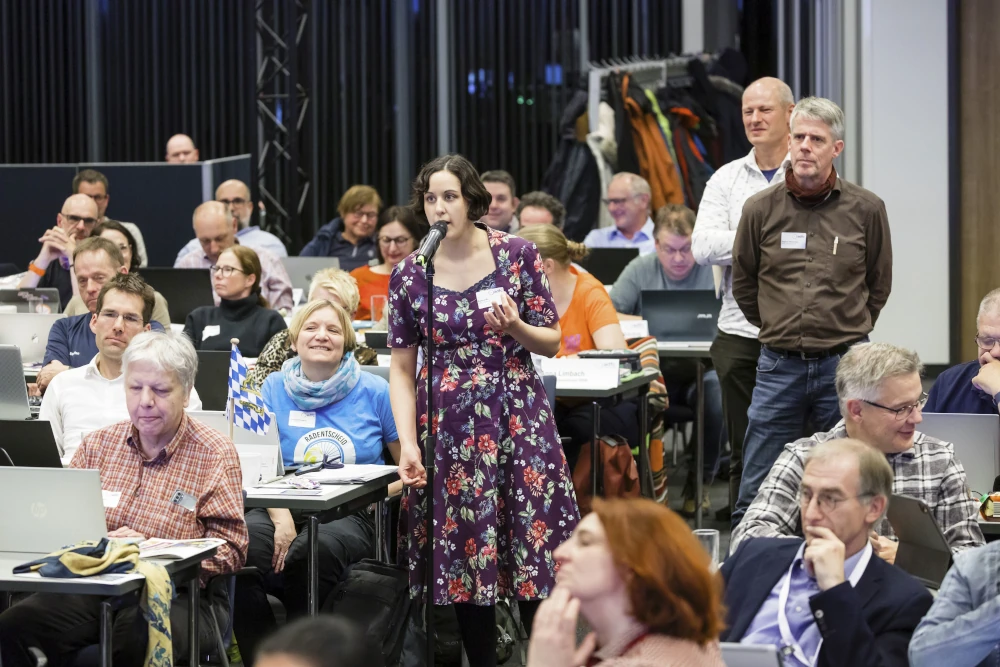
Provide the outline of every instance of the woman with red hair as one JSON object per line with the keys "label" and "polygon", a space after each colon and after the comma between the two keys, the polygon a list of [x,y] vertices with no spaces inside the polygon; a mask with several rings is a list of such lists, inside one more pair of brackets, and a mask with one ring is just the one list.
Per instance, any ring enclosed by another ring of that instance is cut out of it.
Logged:
{"label": "woman with red hair", "polygon": [[[589,664],[610,667],[724,667],[717,638],[723,626],[722,579],[711,568],[710,558],[680,516],[661,505],[645,499],[594,500],[594,511],[581,521],[571,538],[554,551],[558,569],[554,592],[540,607],[535,618],[528,659],[528,667],[576,667]],[[582,613],[593,630],[578,647],[576,643],[578,614]]]}

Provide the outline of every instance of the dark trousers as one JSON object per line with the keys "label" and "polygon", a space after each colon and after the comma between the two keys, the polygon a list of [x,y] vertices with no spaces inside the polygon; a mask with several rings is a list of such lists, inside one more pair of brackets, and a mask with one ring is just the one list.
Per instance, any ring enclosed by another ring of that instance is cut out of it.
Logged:
{"label": "dark trousers", "polygon": [[[18,602],[0,615],[0,661],[4,667],[34,667],[36,661],[29,650],[32,646],[42,651],[52,666],[70,664],[78,650],[99,643],[101,596],[38,593]],[[113,613],[112,643],[114,664],[124,667],[143,665],[148,641],[148,626],[137,606],[130,606]],[[221,595],[212,602],[205,598],[204,591],[200,601],[201,616],[199,627],[201,654],[216,653],[213,623],[210,608],[211,603],[224,633],[229,617],[229,598]],[[188,596],[182,590],[172,602],[170,617],[175,663],[179,659],[186,661],[188,650]]]}
{"label": "dark trousers", "polygon": [[[592,402],[570,407],[557,402],[555,410],[557,429],[561,437],[568,438],[570,442],[563,447],[570,470],[574,470],[582,445],[593,440],[593,409]],[[638,417],[638,404],[630,399],[613,406],[610,401],[600,401],[601,407],[598,431],[598,436],[617,435],[624,437],[632,448],[638,447],[639,430]]]}
{"label": "dark trousers", "polygon": [[[274,573],[271,564],[274,551],[274,526],[265,508],[257,508],[247,511],[245,516],[250,540],[246,565],[258,569],[260,577],[246,576],[237,578],[233,628],[245,665],[252,664],[257,643],[276,627],[276,621],[266,596],[270,593],[283,601],[290,619],[307,614],[308,586],[307,569],[308,555],[307,534],[302,523],[297,523],[298,535],[292,542],[286,557],[283,573]],[[339,583],[348,567],[374,554],[374,521],[365,511],[322,524],[318,528],[319,600],[320,605]]]}
{"label": "dark trousers", "polygon": [[[497,626],[494,606],[478,606],[467,603],[457,603],[455,609],[463,645],[470,665],[477,667],[493,667],[497,664],[496,659]],[[541,601],[521,601],[517,603],[522,625],[530,638],[534,618]]]}
{"label": "dark trousers", "polygon": [[748,425],[748,413],[756,381],[757,364],[760,352],[760,344],[757,340],[734,335],[719,331],[711,347],[711,357],[719,379],[724,417],[731,447],[729,488],[730,492],[730,509],[734,508],[738,497],[743,469],[743,445]]}

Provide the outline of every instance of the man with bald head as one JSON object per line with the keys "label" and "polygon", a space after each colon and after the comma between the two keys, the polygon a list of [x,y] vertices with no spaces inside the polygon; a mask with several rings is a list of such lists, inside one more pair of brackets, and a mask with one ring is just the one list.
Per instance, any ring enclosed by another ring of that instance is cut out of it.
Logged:
{"label": "man with bald head", "polygon": [[655,252],[654,233],[654,224],[649,214],[651,191],[649,184],[642,176],[628,172],[619,172],[613,177],[608,187],[607,196],[603,201],[615,222],[613,227],[593,229],[584,239],[584,245],[593,248],[638,248],[641,256]]}
{"label": "man with bald head", "polygon": [[[254,206],[250,191],[247,185],[235,178],[224,182],[217,187],[214,200],[226,205],[238,224],[236,235],[240,243],[257,251],[263,249],[278,257],[287,257],[287,249],[279,238],[255,225],[251,225]],[[177,261],[191,252],[197,251],[200,247],[198,240],[194,239],[181,249],[177,257]]]}
{"label": "man with bald head", "polygon": [[165,161],[174,164],[194,163],[200,160],[199,152],[191,138],[184,134],[176,134],[167,141]]}
{"label": "man with bald head", "polygon": [[692,238],[692,251],[697,263],[713,266],[717,288],[721,287],[723,300],[718,322],[719,331],[711,349],[712,358],[719,377],[727,430],[732,448],[730,463],[730,510],[737,499],[741,478],[743,442],[748,424],[747,414],[756,380],[757,361],[760,351],[757,327],[749,323],[734,299],[732,291],[732,252],[737,229],[745,202],[752,195],[783,180],[785,170],[790,163],[789,148],[789,119],[795,103],[791,89],[779,79],[768,77],[750,83],[741,99],[745,134],[753,147],[748,155],[721,167],[708,182],[700,204]]}
{"label": "man with bald head", "polygon": [[[217,201],[210,201],[202,204],[196,208],[193,217],[193,226],[199,249],[181,257],[174,264],[175,268],[208,269],[216,264],[221,253],[236,244],[243,244],[237,237],[237,219],[231,212],[227,205]],[[260,259],[262,271],[261,285],[263,294],[274,309],[290,312],[293,305],[291,281],[279,258],[264,248],[253,248]],[[219,298],[217,294],[215,300],[218,306]]]}
{"label": "man with bald head", "polygon": [[84,194],[74,194],[66,200],[57,216],[56,225],[46,230],[39,240],[41,247],[39,255],[29,263],[28,270],[18,285],[19,288],[58,288],[62,308],[66,305],[77,291],[72,259],[77,242],[89,237],[97,223],[99,214],[97,205],[92,198]]}

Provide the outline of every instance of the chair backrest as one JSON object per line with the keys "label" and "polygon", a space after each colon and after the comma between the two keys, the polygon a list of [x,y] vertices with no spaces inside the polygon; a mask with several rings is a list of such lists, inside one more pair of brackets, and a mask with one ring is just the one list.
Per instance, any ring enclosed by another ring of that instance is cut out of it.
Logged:
{"label": "chair backrest", "polygon": [[554,409],[556,397],[556,386],[557,376],[553,374],[542,374],[541,377],[545,391],[550,406]]}

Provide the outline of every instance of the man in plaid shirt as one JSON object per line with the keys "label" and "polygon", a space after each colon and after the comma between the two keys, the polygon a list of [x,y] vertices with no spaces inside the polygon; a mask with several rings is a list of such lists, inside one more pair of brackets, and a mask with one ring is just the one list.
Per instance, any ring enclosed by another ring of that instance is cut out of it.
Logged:
{"label": "man in plaid shirt", "polygon": [[[883,343],[866,343],[853,346],[840,360],[836,373],[836,387],[842,419],[833,429],[786,445],[731,538],[731,553],[745,539],[753,537],[801,536],[801,517],[797,494],[808,452],[818,444],[834,439],[855,438],[885,453],[894,475],[893,493],[921,499],[927,504],[954,552],[983,544],[984,539],[977,522],[977,505],[970,495],[963,465],[955,458],[953,445],[917,432],[916,427],[922,420],[921,410],[926,400],[920,377],[923,366],[914,352]],[[894,562],[897,546],[891,526],[885,517],[873,529],[872,542],[877,554],[890,563]]]}
{"label": "man in plaid shirt", "polygon": [[[238,571],[245,562],[249,540],[243,513],[242,479],[238,455],[231,441],[216,431],[190,418],[184,413],[197,370],[197,355],[190,341],[176,332],[146,332],[135,335],[122,358],[126,402],[130,419],[90,433],[84,438],[72,460],[71,467],[99,469],[105,500],[106,521],[109,537],[182,539],[219,538],[225,541],[213,557],[202,562],[201,583],[203,587],[211,576]],[[75,651],[98,642],[100,596],[35,594],[0,615],[0,642],[4,667],[35,665],[28,647],[38,647],[52,663],[59,664]],[[115,613],[112,632],[115,664],[141,665],[147,644],[147,628],[133,605]],[[214,613],[223,629],[229,624],[229,600],[224,591],[212,599],[201,596],[200,640],[204,652],[214,646]],[[174,655],[185,655],[188,646],[186,593],[179,590],[170,610]]]}

